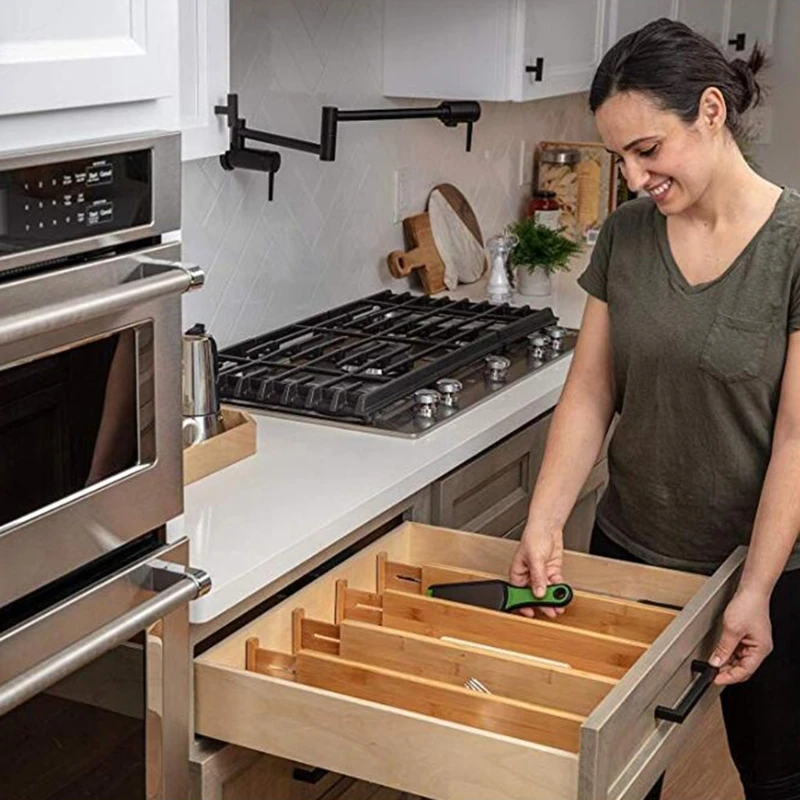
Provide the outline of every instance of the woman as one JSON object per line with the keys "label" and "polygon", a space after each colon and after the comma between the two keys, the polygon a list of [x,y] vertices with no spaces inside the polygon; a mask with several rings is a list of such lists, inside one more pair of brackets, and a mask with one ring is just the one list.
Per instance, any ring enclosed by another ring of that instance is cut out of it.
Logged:
{"label": "woman", "polygon": [[[524,534],[509,571],[513,584],[530,584],[540,596],[547,584],[570,578],[562,575],[562,528],[597,455],[615,413],[620,415],[609,449],[609,486],[599,505],[590,548],[596,554],[708,574],[738,545],[751,544],[737,591],[726,610],[722,634],[710,661],[721,668],[715,683],[726,686],[722,703],[729,744],[749,800],[800,800],[800,549],[796,545],[800,522],[800,245],[800,195],[764,180],[750,168],[736,143],[741,115],[760,98],[754,74],[764,62],[761,53],[729,63],[714,45],[677,21],[659,20],[622,39],[604,57],[591,87],[590,104],[605,145],[617,157],[631,190],[649,195],[622,205],[604,225],[590,263],[579,282],[589,295],[570,373],[554,418]],[[660,797],[660,781],[648,798]]]}

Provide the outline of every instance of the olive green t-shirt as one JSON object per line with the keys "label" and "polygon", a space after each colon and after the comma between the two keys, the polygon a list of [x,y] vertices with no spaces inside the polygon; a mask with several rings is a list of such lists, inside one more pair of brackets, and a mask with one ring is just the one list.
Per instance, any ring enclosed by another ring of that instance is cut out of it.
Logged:
{"label": "olive green t-shirt", "polygon": [[[616,406],[619,419],[609,447],[609,485],[598,507],[597,522],[613,541],[650,563],[709,574],[738,546],[749,542],[769,458],[789,335],[800,328],[800,193],[786,189],[769,219],[723,275],[708,283],[690,286],[673,259],[667,238],[666,220],[649,197],[625,203],[610,216],[601,232],[589,265],[578,282],[589,294],[609,304]],[[800,546],[795,546],[788,568],[800,568]]]}

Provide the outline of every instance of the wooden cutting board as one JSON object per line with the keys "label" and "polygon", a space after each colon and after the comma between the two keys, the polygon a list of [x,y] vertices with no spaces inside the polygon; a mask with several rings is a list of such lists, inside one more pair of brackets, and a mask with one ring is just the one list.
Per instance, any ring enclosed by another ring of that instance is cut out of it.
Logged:
{"label": "wooden cutting board", "polygon": [[440,184],[431,191],[428,202],[428,210],[430,215],[434,242],[445,266],[444,281],[448,289],[455,289],[458,283],[471,283],[477,281],[484,273],[487,267],[487,261],[483,245],[483,238],[477,218],[467,199],[456,187],[450,184]]}
{"label": "wooden cutting board", "polygon": [[403,225],[407,251],[396,250],[390,253],[387,260],[391,274],[397,278],[406,277],[416,270],[426,294],[432,294],[446,290],[444,279],[445,267],[434,242],[429,214],[425,212],[405,219]]}

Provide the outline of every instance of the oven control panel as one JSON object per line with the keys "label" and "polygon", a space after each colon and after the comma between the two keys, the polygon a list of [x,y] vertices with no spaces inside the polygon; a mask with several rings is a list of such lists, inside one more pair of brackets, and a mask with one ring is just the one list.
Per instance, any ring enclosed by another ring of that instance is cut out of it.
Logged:
{"label": "oven control panel", "polygon": [[152,220],[152,170],[150,149],[78,160],[44,164],[0,172],[0,255],[34,249],[108,232],[149,224]]}

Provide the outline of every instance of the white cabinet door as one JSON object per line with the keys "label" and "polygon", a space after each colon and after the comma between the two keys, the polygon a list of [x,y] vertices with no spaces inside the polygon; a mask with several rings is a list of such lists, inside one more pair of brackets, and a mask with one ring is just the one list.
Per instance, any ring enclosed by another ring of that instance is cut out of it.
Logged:
{"label": "white cabinet door", "polygon": [[777,0],[730,0],[730,22],[727,30],[726,43],[729,57],[747,58],[756,42],[764,46],[769,46],[773,42],[775,21],[777,10]]}
{"label": "white cabinet door", "polygon": [[182,133],[182,159],[187,160],[221,154],[227,149],[229,135],[225,118],[214,113],[214,105],[224,105],[229,91],[229,55],[230,45],[229,0],[180,0],[180,125]]}
{"label": "white cabinet door", "polygon": [[526,0],[520,6],[519,29],[524,31],[524,44],[522,63],[517,62],[523,90],[514,99],[526,100],[587,90],[602,53],[605,0]]}
{"label": "white cabinet door", "polygon": [[384,61],[383,92],[385,96],[475,100],[511,100],[507,82],[512,55],[509,48],[515,17],[515,0],[386,0],[384,14]]}
{"label": "white cabinet door", "polygon": [[722,45],[727,29],[727,24],[730,11],[730,0],[679,0],[678,19],[684,22],[695,30],[702,34],[718,45]]}
{"label": "white cabinet door", "polygon": [[500,101],[507,100],[523,101],[587,90],[601,54],[606,0],[386,0],[384,24],[384,71],[383,92],[386,96]]}
{"label": "white cabinet door", "polygon": [[[621,38],[654,20],[664,17],[674,19],[676,15],[676,0],[609,0],[607,14],[607,26],[606,49],[610,48]],[[706,0],[695,0],[702,3]]]}
{"label": "white cabinet door", "polygon": [[0,4],[0,116],[64,109],[72,109],[158,99],[177,94],[177,65],[176,48],[178,24],[176,3],[169,0],[3,0]]}

